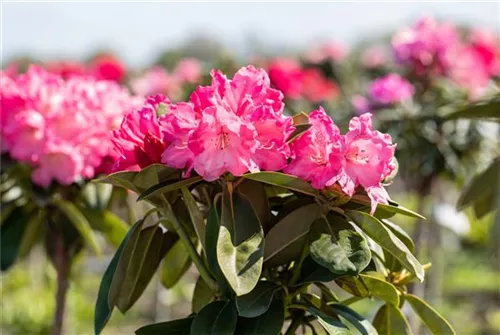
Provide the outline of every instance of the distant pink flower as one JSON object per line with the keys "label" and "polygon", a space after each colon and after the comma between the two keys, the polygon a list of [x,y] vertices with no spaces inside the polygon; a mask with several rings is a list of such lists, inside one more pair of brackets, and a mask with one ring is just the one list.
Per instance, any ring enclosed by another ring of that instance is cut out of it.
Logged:
{"label": "distant pink flower", "polygon": [[174,74],[178,77],[178,79],[182,82],[196,83],[200,81],[202,73],[202,65],[200,61],[194,58],[185,58],[180,61],[176,66],[174,70]]}
{"label": "distant pink flower", "polygon": [[[291,118],[283,115],[283,95],[279,91],[272,89],[266,71],[248,66],[239,70],[232,79],[228,79],[219,71],[212,71],[212,85],[208,87],[199,87],[191,97],[191,103],[175,107],[178,113],[184,115],[181,121],[184,126],[178,127],[177,144],[171,144],[164,154],[164,162],[175,167],[187,167],[188,171],[192,168],[205,179],[211,181],[216,179],[226,172],[239,176],[249,171],[255,172],[261,169],[278,170],[285,166],[289,153],[289,148],[286,140],[293,130]],[[178,122],[180,118],[173,113],[172,117],[166,116],[161,122]],[[186,153],[187,157],[177,154],[179,148],[183,148],[186,143],[190,153]],[[167,131],[167,135],[176,137],[172,132]]]}
{"label": "distant pink flower", "polygon": [[332,100],[336,98],[339,93],[338,86],[332,81],[325,77],[319,69],[315,68],[307,68],[303,70],[302,78],[303,86],[303,90],[302,94],[306,100],[311,102],[316,103],[327,100]]}
{"label": "distant pink flower", "polygon": [[152,164],[161,162],[161,156],[168,144],[163,138],[163,129],[157,117],[157,108],[161,102],[167,105],[171,102],[162,95],[148,97],[144,105],[139,110],[130,112],[126,114],[119,129],[113,131],[111,139],[117,152],[119,153],[119,157],[113,168],[114,171],[131,170],[139,170]]}
{"label": "distant pink flower", "polygon": [[79,62],[69,61],[56,61],[58,62],[53,62],[45,64],[44,67],[49,72],[59,75],[64,79],[68,79],[75,76],[83,76],[87,75],[87,69],[85,64]]}
{"label": "distant pink flower", "polygon": [[412,84],[408,81],[397,74],[390,74],[383,77],[377,79],[370,83],[368,91],[371,99],[378,103],[383,104],[392,104],[399,103],[411,99],[414,93],[414,88]]}
{"label": "distant pink flower", "polygon": [[146,96],[160,94],[165,94],[170,98],[176,100],[182,95],[182,84],[176,76],[166,71],[163,67],[158,66],[150,69],[142,75],[131,80],[131,86],[133,91],[139,95]]}
{"label": "distant pink flower", "polygon": [[269,77],[272,83],[278,90],[282,91],[285,96],[292,99],[299,99],[303,91],[302,75],[303,75],[301,66],[299,62],[293,59],[277,58],[272,61],[268,66]]}
{"label": "distant pink flower", "polygon": [[361,63],[364,67],[369,69],[378,68],[382,66],[387,63],[388,59],[387,53],[385,49],[381,46],[372,46],[364,51],[361,56]]}
{"label": "distant pink flower", "polygon": [[487,69],[490,75],[495,76],[500,76],[500,36],[496,34],[492,31],[485,29],[474,29],[471,33],[469,38],[473,48],[486,69]]}
{"label": "distant pink flower", "polygon": [[322,44],[316,47],[311,49],[307,55],[307,59],[311,62],[318,63],[322,62],[326,60],[330,60],[336,62],[343,60],[347,55],[348,51],[348,47],[342,43],[333,41],[329,41]]}
{"label": "distant pink flower", "polygon": [[351,102],[354,108],[355,113],[358,115],[365,113],[370,111],[370,104],[369,100],[365,97],[360,95],[354,95],[351,100]]}
{"label": "distant pink flower", "polygon": [[90,66],[90,71],[95,78],[102,80],[109,80],[118,82],[122,81],[125,77],[126,73],[126,68],[124,63],[119,59],[115,56],[111,55],[100,55],[93,59]]}
{"label": "distant pink flower", "polygon": [[346,149],[344,154],[345,160],[345,178],[340,178],[339,183],[346,194],[350,196],[354,194],[355,188],[359,185],[363,187],[366,191],[371,200],[371,213],[373,214],[378,203],[388,204],[389,197],[381,182],[385,177],[390,175],[395,168],[394,160],[395,145],[392,144],[392,140],[390,135],[381,133],[372,129],[372,116],[369,112],[358,117],[354,117],[350,122],[349,127],[349,131],[345,136],[345,141]]}
{"label": "distant pink flower", "polygon": [[337,182],[342,172],[343,153],[345,149],[344,140],[338,128],[333,122],[331,118],[327,115],[322,107],[310,113],[309,120],[312,126],[291,143],[292,160],[289,164],[283,171],[288,174],[294,175],[300,178],[311,182],[314,188],[321,189],[334,184]]}

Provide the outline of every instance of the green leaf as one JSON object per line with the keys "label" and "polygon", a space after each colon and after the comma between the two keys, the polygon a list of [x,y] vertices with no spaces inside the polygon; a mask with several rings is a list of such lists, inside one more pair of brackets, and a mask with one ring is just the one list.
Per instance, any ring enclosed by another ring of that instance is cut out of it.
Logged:
{"label": "green leaf", "polygon": [[113,188],[111,185],[103,183],[87,183],[84,187],[82,191],[82,196],[84,200],[88,207],[97,210],[102,210],[106,209],[109,203],[111,196]]}
{"label": "green leaf", "polygon": [[324,313],[313,307],[309,307],[309,312],[315,316],[318,320],[322,327],[326,330],[328,334],[333,335],[352,335],[349,329],[338,319],[332,317]]}
{"label": "green leaf", "polygon": [[483,208],[480,212],[484,214],[494,209],[494,205],[493,201],[487,201],[495,198],[495,193],[497,193],[500,186],[500,158],[494,161],[487,169],[472,179],[464,188],[457,202],[457,209],[461,210],[473,204],[480,203],[483,201],[487,203],[482,205],[486,205],[487,210]]}
{"label": "green leaf", "polygon": [[120,258],[124,249],[129,242],[131,237],[135,236],[142,225],[142,220],[133,225],[114,255],[103,276],[99,288],[95,309],[94,325],[95,329],[95,334],[99,335],[110,318],[114,305],[109,300],[109,294],[113,279],[115,275]]}
{"label": "green leaf", "polygon": [[40,238],[44,227],[44,223],[46,223],[46,211],[42,209],[37,211],[33,212],[25,229],[23,235],[22,239],[19,246],[18,254],[20,258],[27,256],[32,248]]}
{"label": "green leaf", "polygon": [[353,310],[345,305],[336,303],[328,305],[336,314],[345,319],[349,323],[355,327],[362,335],[378,335],[377,331],[370,322],[365,319]]}
{"label": "green leaf", "polygon": [[264,184],[251,180],[245,180],[238,185],[237,190],[247,198],[250,202],[253,208],[265,230],[269,217],[270,212],[268,200]]}
{"label": "green leaf", "polygon": [[36,213],[28,212],[26,207],[15,207],[10,214],[6,218],[0,229],[0,247],[1,267],[1,271],[5,271],[14,263],[18,256],[19,248],[23,238],[26,229],[30,221],[30,217],[37,214]]}
{"label": "green leaf", "polygon": [[308,130],[312,125],[308,123],[304,123],[300,124],[297,124],[293,126],[296,128],[287,141],[287,143],[291,143],[292,142],[296,139],[304,132]]}
{"label": "green leaf", "polygon": [[387,220],[381,220],[382,223],[394,234],[406,245],[411,252],[413,252],[415,248],[414,243],[410,236],[399,226],[398,225]]}
{"label": "green leaf", "polygon": [[155,195],[162,193],[166,193],[178,190],[184,187],[188,187],[197,183],[202,180],[202,176],[197,176],[179,181],[173,182],[169,180],[159,183],[147,189],[139,196],[138,201],[147,199]]}
{"label": "green leaf", "polygon": [[400,301],[398,292],[396,288],[390,283],[382,279],[372,276],[365,274],[361,274],[360,277],[363,282],[368,290],[369,294],[397,307]]}
{"label": "green leaf", "polygon": [[[388,205],[382,204],[377,204],[377,211],[381,211],[380,210],[391,213],[400,214],[411,217],[423,219],[425,220],[425,217],[392,201]],[[369,208],[371,203],[370,199],[364,195],[354,195],[351,199],[351,201],[357,203],[365,205]],[[383,218],[386,218],[390,216],[384,215]]]}
{"label": "green leaf", "polygon": [[311,225],[321,214],[321,207],[315,203],[303,206],[295,210],[285,217],[274,226],[265,237],[265,242],[264,261],[268,262],[268,266],[281,265],[297,258],[301,254],[303,246],[307,242],[307,238]]}
{"label": "green leaf", "polygon": [[68,219],[74,226],[86,243],[97,255],[101,255],[101,251],[95,235],[90,224],[86,218],[74,204],[68,201],[64,200],[60,198],[54,198],[53,203]]}
{"label": "green leaf", "polygon": [[470,119],[500,119],[500,99],[496,98],[486,101],[482,101],[464,106],[465,107],[460,108],[454,112],[449,114],[444,117],[445,120],[454,120],[463,118]]}
{"label": "green leaf", "polygon": [[100,231],[104,236],[108,242],[114,246],[118,247],[126,234],[130,226],[126,223],[120,218],[112,212],[108,210],[101,211],[97,211],[89,208],[83,208],[81,212],[85,215],[93,229]]}
{"label": "green leaf", "polygon": [[379,335],[399,335],[403,334],[408,335],[413,335],[409,324],[407,320],[399,308],[390,304],[387,304],[380,307],[376,314],[372,323],[376,330],[378,331]]}
{"label": "green leaf", "polygon": [[384,249],[394,256],[401,264],[421,281],[423,281],[424,275],[424,270],[422,266],[404,243],[384,225],[377,219],[370,215],[362,212],[354,211],[346,211],[346,213],[362,230],[365,233]]}
{"label": "green leaf", "polygon": [[298,280],[297,285],[300,285],[308,283],[319,282],[329,282],[341,276],[333,273],[324,267],[315,262],[310,256],[307,256],[302,263],[300,279]]}
{"label": "green leaf", "polygon": [[371,253],[366,240],[349,225],[343,227],[339,227],[334,233],[324,219],[319,219],[314,222],[311,227],[310,246],[310,254],[312,259],[335,274],[342,275],[357,275],[368,265],[371,259]]}
{"label": "green leaf", "polygon": [[214,295],[212,291],[200,276],[196,282],[193,294],[192,303],[192,313],[198,313],[202,308],[214,300]]}
{"label": "green leaf", "polygon": [[452,327],[447,320],[443,318],[440,314],[424,301],[418,297],[414,295],[410,294],[405,294],[405,298],[410,304],[412,308],[432,333],[437,335],[456,334]]}
{"label": "green leaf", "polygon": [[249,318],[253,318],[257,317],[261,315],[267,311],[270,305],[275,293],[279,288],[279,286],[271,282],[267,281],[260,281],[257,285],[251,292],[247,294],[242,296],[236,297],[236,306],[238,310],[238,314],[243,317]]}
{"label": "green leaf", "polygon": [[355,296],[364,298],[370,295],[368,288],[364,284],[359,278],[351,276],[346,276],[339,278],[335,279],[336,284],[341,288],[347,292]]}
{"label": "green leaf", "polygon": [[191,335],[232,335],[236,327],[237,321],[237,313],[232,301],[216,301],[207,305],[196,315],[191,327]]}
{"label": "green leaf", "polygon": [[135,335],[158,335],[162,334],[175,335],[186,335],[190,333],[191,326],[195,317],[191,316],[186,318],[165,322],[147,325],[136,330]]}
{"label": "green leaf", "polygon": [[186,272],[190,267],[192,262],[182,241],[179,238],[167,252],[162,262],[161,269],[160,280],[164,287],[168,288],[172,288]]}
{"label": "green leaf", "polygon": [[239,296],[249,293],[256,285],[260,277],[262,269],[264,250],[264,234],[259,220],[248,199],[241,194],[236,192],[231,195],[226,187],[222,195],[221,216],[221,221],[217,243],[217,259],[221,270],[225,277],[237,296]]}
{"label": "green leaf", "polygon": [[99,183],[105,183],[131,190],[138,193],[137,187],[133,184],[133,181],[138,172],[134,171],[123,171],[110,174],[108,176],[96,179],[92,182]]}
{"label": "green leaf", "polygon": [[285,319],[285,314],[283,301],[274,298],[266,312],[255,318],[251,318],[239,317],[235,334],[242,335],[279,335]]}
{"label": "green leaf", "polygon": [[260,172],[256,173],[247,174],[243,175],[244,178],[254,180],[263,183],[281,187],[302,193],[314,196],[319,196],[319,192],[315,189],[307,182],[297,177],[290,175],[285,174],[278,172]]}
{"label": "green leaf", "polygon": [[196,201],[191,193],[187,187],[183,187],[181,190],[184,202],[189,212],[190,217],[192,221],[198,239],[202,245],[202,246],[205,251],[205,224],[203,216],[200,210]]}

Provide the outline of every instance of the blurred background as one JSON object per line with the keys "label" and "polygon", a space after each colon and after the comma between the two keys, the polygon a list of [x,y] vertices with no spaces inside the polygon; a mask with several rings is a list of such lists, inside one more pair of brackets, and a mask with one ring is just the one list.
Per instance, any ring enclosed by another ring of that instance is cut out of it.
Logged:
{"label": "blurred background", "polygon": [[[421,212],[430,219],[422,223],[405,218],[394,221],[413,234],[422,264],[432,263],[426,284],[412,288],[420,295],[424,295],[452,324],[460,334],[500,334],[500,222],[494,212],[482,215],[470,208],[458,213],[455,205],[465,184],[500,155],[499,125],[489,122],[457,123],[439,133],[441,140],[429,140],[432,130],[437,129],[432,117],[440,111],[498,97],[498,73],[488,74],[485,83],[465,81],[463,77],[472,77],[477,63],[460,68],[461,74],[434,73],[423,76],[394,57],[396,36],[405,37],[405,31],[424,18],[431,18],[440,24],[452,23],[465,43],[475,43],[473,31],[486,31],[493,37],[492,44],[498,48],[500,28],[500,3],[404,2],[394,3],[150,3],[70,3],[2,3],[2,70],[12,75],[25,71],[30,64],[36,63],[65,76],[89,73],[121,82],[138,95],[165,93],[173,100],[184,100],[195,85],[207,83],[210,68],[222,68],[229,77],[240,67],[250,63],[267,68],[272,84],[284,92],[289,113],[310,112],[321,103],[342,129],[349,118],[364,111],[373,111],[379,127],[393,136],[400,152],[400,176],[389,189],[391,197],[406,207]],[[32,252],[27,260],[1,276],[1,334],[50,334],[54,306],[55,272],[41,252]],[[131,333],[143,324],[182,317],[190,313],[190,299],[196,278],[194,274],[166,290],[157,278],[152,281],[147,292],[125,317],[116,311],[103,334]],[[94,305],[100,279],[114,251],[110,246],[106,257],[96,258],[89,253],[83,253],[73,270],[65,328],[68,334],[92,334]],[[415,86],[413,101],[377,104],[367,92],[371,82],[390,73],[399,73]],[[358,311],[371,319],[378,305],[376,301],[353,305]],[[290,86],[289,76],[300,69],[303,82],[299,92]],[[415,114],[427,116],[427,121],[408,126]],[[456,55],[448,63],[458,64],[461,55]],[[437,78],[430,87],[425,86],[429,77]]]}

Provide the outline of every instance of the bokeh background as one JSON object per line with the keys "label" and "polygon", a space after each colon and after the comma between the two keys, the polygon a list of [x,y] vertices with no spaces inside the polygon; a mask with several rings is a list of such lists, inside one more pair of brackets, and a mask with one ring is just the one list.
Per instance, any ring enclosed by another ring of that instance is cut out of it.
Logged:
{"label": "bokeh background", "polygon": [[[284,2],[262,3],[109,3],[27,3],[3,2],[1,22],[2,34],[2,69],[14,63],[21,69],[34,61],[43,63],[61,61],[84,62],[99,54],[113,54],[123,63],[128,75],[138,74],[155,64],[171,69],[182,57],[193,57],[202,61],[204,74],[213,66],[223,67],[229,73],[240,65],[260,62],[277,55],[290,57],[306,54],[323,42],[334,42],[340,52],[356,58],[367,44],[388,43],[395,32],[424,16],[432,16],[441,21],[448,20],[460,27],[484,27],[500,36],[500,3],[408,2],[402,1],[397,3],[288,3]],[[407,219],[396,221],[414,234],[420,234],[422,263],[432,262],[427,285],[415,288],[447,317],[460,334],[500,334],[500,259],[498,253],[500,234],[494,235],[495,215],[490,213],[478,221],[471,211],[456,212],[455,204],[464,182],[483,167],[498,153],[498,129],[496,125],[483,124],[481,130],[486,138],[491,138],[489,150],[479,160],[470,162],[461,177],[450,174],[428,189],[424,197],[417,187],[412,188],[398,181],[389,189],[393,198],[409,208],[423,212],[434,225],[418,223]],[[49,334],[54,306],[55,272],[41,252],[33,252],[29,259],[2,276],[1,299],[1,334]],[[197,277],[193,274],[170,290],[165,290],[157,279],[153,280],[147,292],[125,317],[115,312],[104,334],[131,333],[141,325],[184,316],[190,312],[189,300]],[[70,288],[66,327],[67,334],[92,334],[94,304],[100,278],[113,252],[111,247],[106,257],[98,258],[86,253],[80,257],[73,273],[75,279]],[[371,318],[376,310],[375,303],[354,305],[363,314]],[[348,92],[361,93],[363,89],[351,83]],[[330,112],[335,119],[336,108],[347,109],[341,104],[334,105]],[[309,105],[299,104],[296,108],[308,111]],[[340,65],[349,68],[348,62],[339,61]]]}

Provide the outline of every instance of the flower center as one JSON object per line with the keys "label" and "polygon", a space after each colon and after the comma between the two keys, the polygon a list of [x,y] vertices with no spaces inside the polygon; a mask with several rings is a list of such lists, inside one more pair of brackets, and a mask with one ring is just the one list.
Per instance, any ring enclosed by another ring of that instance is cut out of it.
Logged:
{"label": "flower center", "polygon": [[215,147],[220,150],[223,150],[228,147],[230,142],[230,138],[228,134],[226,132],[222,131],[221,132],[217,137],[216,139],[213,139]]}

